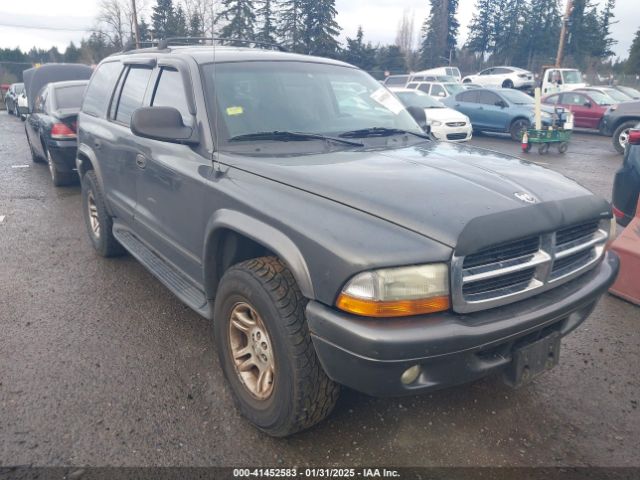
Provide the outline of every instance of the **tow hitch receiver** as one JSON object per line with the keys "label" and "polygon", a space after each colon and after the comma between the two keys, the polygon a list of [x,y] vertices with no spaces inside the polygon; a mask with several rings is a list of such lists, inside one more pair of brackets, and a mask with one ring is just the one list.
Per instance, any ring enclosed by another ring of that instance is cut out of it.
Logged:
{"label": "tow hitch receiver", "polygon": [[504,373],[504,381],[509,385],[515,388],[519,387],[530,382],[539,375],[557,365],[559,360],[560,344],[561,337],[559,332],[553,332],[546,336],[533,342],[514,349],[511,363]]}

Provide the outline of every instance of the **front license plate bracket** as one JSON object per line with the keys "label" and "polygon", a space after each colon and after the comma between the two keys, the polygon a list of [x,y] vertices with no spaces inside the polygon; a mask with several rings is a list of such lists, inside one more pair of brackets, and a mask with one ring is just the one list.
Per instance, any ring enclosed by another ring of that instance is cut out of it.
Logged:
{"label": "front license plate bracket", "polygon": [[561,336],[559,332],[553,332],[533,342],[515,348],[512,353],[512,360],[504,373],[504,381],[509,385],[516,388],[529,383],[535,378],[541,374],[551,369],[557,365],[559,361],[560,346]]}

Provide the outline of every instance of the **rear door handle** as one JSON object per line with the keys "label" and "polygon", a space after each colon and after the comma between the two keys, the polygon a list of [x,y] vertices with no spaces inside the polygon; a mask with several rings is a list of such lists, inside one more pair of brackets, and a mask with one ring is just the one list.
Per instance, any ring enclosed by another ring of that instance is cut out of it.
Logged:
{"label": "rear door handle", "polygon": [[98,150],[101,149],[102,145],[102,142],[99,140],[94,140],[94,148]]}
{"label": "rear door handle", "polygon": [[143,155],[139,154],[136,157],[136,164],[140,169],[144,169],[146,166],[146,159]]}

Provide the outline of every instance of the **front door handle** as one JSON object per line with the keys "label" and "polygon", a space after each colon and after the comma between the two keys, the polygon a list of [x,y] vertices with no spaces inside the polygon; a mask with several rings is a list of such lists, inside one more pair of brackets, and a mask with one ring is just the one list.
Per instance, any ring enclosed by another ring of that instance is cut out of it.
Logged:
{"label": "front door handle", "polygon": [[136,164],[140,169],[144,169],[146,166],[146,159],[143,155],[139,154],[136,157]]}
{"label": "front door handle", "polygon": [[100,140],[96,139],[95,141],[94,139],[94,148],[98,150],[101,149],[102,145],[102,142]]}

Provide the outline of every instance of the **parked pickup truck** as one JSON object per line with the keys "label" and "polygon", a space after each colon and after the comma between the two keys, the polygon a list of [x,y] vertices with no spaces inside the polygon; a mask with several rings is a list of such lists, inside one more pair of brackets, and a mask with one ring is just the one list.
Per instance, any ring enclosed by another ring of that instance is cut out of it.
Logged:
{"label": "parked pickup truck", "polygon": [[193,46],[163,46],[110,56],[99,64],[87,89],[79,119],[77,169],[82,181],[82,207],[90,240],[99,254],[109,257],[128,251],[184,302],[212,322],[219,360],[241,412],[260,429],[275,437],[289,435],[319,422],[332,411],[341,385],[378,396],[415,394],[474,380],[489,374],[502,374],[509,384],[521,385],[557,363],[561,338],[583,322],[617,275],[618,259],[605,250],[612,222],[611,205],[573,181],[540,166],[494,152],[431,140],[393,94],[360,69],[335,60],[250,48]]}

